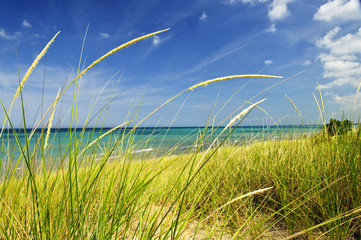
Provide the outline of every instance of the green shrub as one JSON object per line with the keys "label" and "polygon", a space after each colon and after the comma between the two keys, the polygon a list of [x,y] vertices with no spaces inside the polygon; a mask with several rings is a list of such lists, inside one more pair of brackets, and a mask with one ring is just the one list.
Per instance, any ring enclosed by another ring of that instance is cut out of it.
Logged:
{"label": "green shrub", "polygon": [[352,130],[352,127],[353,123],[349,120],[345,119],[342,121],[337,120],[333,118],[331,118],[329,122],[329,123],[326,124],[326,128],[327,132],[330,136],[341,135],[346,133]]}

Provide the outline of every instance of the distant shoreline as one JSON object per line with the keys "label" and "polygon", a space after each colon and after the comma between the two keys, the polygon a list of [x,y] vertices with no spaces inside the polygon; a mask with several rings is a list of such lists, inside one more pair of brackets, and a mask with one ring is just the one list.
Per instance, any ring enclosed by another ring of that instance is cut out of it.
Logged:
{"label": "distant shoreline", "polygon": [[[268,126],[260,125],[251,125],[232,127],[233,128],[240,128],[238,129],[247,128],[245,129],[254,128],[268,128],[272,129],[277,128],[289,128],[293,127],[298,128],[304,127],[308,128],[313,127],[321,127],[324,125],[322,124],[310,124],[306,125],[299,124],[295,125],[272,125]],[[168,127],[164,126],[162,127],[136,127],[136,129],[182,129],[191,128],[195,129],[197,128],[201,129],[208,128],[212,128],[211,126],[174,126]],[[113,127],[88,127],[84,128],[82,127],[78,127],[76,128],[72,128],[70,129],[72,130],[81,131],[85,129],[86,130],[109,130],[115,128]],[[62,127],[58,128],[52,128],[51,131],[62,131],[60,132],[68,131],[70,128],[68,127]],[[21,128],[14,128],[15,131],[23,133],[25,129]],[[122,128],[117,128],[122,130],[127,129],[132,129],[135,127],[120,127]],[[12,131],[14,130],[10,128],[5,128],[4,132]],[[33,131],[33,128],[26,128],[27,133],[28,132]],[[34,131],[37,132],[41,132],[42,128],[38,128]],[[225,126],[215,126],[214,128],[225,128]],[[48,128],[43,128],[44,131]],[[354,123],[355,126],[358,123]]]}

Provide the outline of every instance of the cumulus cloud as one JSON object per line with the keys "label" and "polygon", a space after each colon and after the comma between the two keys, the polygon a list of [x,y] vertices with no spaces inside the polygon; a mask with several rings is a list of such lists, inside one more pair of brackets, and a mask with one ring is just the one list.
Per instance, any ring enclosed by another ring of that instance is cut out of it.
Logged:
{"label": "cumulus cloud", "polygon": [[277,30],[275,24],[271,24],[271,25],[267,30],[266,28],[266,32],[276,32]]}
{"label": "cumulus cloud", "polygon": [[314,15],[314,19],[318,20],[329,21],[338,20],[338,21],[361,20],[361,12],[360,3],[356,0],[332,0],[322,5]]}
{"label": "cumulus cloud", "polygon": [[342,29],[339,27],[335,27],[335,28],[331,30],[321,39],[317,41],[317,45],[321,47],[323,47],[329,49],[332,54],[340,56],[350,54],[361,53],[361,28],[359,28],[358,32],[354,34],[348,34],[338,39],[333,39],[339,32]]}
{"label": "cumulus cloud", "polygon": [[159,36],[155,35],[154,37],[153,35],[153,41],[152,41],[154,46],[158,46],[161,42],[161,40]]}
{"label": "cumulus cloud", "polygon": [[357,97],[356,93],[347,94],[343,96],[339,96],[341,95],[334,93],[330,93],[331,101],[344,106],[348,109],[342,109],[345,110],[352,111],[356,110],[353,108],[360,108],[361,106],[361,97],[359,94]]}
{"label": "cumulus cloud", "polygon": [[[295,0],[273,0],[269,3],[268,8],[268,15],[271,20],[272,21],[281,20],[285,18],[290,15],[290,11],[288,9],[288,4],[294,1]],[[241,2],[241,3],[246,4],[254,5],[258,3],[262,3],[269,2],[269,0],[229,0],[225,2],[231,5]],[[274,25],[271,25],[269,32],[273,32],[277,30]]]}
{"label": "cumulus cloud", "polygon": [[101,32],[100,35],[102,38],[108,39],[110,36],[108,33],[105,33]]}
{"label": "cumulus cloud", "polygon": [[9,40],[16,39],[22,34],[19,32],[15,32],[15,34],[10,34],[5,31],[5,30],[0,28],[0,38],[6,39]]}
{"label": "cumulus cloud", "polygon": [[294,0],[273,0],[271,4],[269,6],[269,10],[268,14],[270,19],[273,21],[280,20],[285,18],[290,15],[290,13],[288,9],[287,4],[293,1]]}
{"label": "cumulus cloud", "polygon": [[254,4],[258,2],[262,2],[260,3],[265,2],[269,0],[240,0],[244,3],[249,3]]}
{"label": "cumulus cloud", "polygon": [[317,46],[328,52],[324,52],[319,55],[318,59],[323,65],[323,77],[335,79],[328,83],[320,85],[320,89],[330,89],[336,87],[345,86],[349,85],[355,87],[359,85],[361,73],[361,27],[356,33],[352,34],[350,33],[340,37],[336,37],[341,32],[341,27],[336,27],[331,30],[321,39],[316,42]]}
{"label": "cumulus cloud", "polygon": [[267,60],[263,63],[265,63],[265,65],[269,65],[273,63],[273,61],[271,60]]}
{"label": "cumulus cloud", "polygon": [[22,25],[26,27],[31,28],[32,26],[28,21],[27,19],[24,19],[22,23]]}
{"label": "cumulus cloud", "polygon": [[253,5],[258,2],[262,2],[260,3],[265,2],[269,0],[229,0],[227,3],[232,5],[233,4],[240,2],[244,3],[245,4],[249,3]]}
{"label": "cumulus cloud", "polygon": [[164,42],[172,38],[170,37],[172,36],[163,36],[161,37],[157,35],[156,35],[152,37],[152,42],[153,46],[157,47],[158,46]]}
{"label": "cumulus cloud", "polygon": [[204,21],[206,20],[208,16],[207,15],[205,11],[203,11],[203,12],[199,18],[199,20]]}

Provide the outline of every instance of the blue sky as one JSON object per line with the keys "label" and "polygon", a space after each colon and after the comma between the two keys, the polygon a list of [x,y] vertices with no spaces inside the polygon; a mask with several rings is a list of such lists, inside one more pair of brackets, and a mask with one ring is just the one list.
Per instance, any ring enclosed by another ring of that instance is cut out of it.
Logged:
{"label": "blue sky", "polygon": [[[83,1],[79,0],[59,1],[33,1],[16,0],[2,2],[0,12],[0,99],[8,108],[18,85],[18,66],[21,78],[34,59],[56,32],[61,32],[24,86],[23,92],[28,126],[32,126],[39,119],[42,103],[45,110],[54,99],[59,89],[74,78],[78,66],[83,38],[88,27],[81,65],[86,66],[105,53],[121,44],[139,36],[166,28],[170,30],[121,50],[93,68],[79,82],[79,95],[78,125],[83,125],[95,101],[91,116],[101,109],[112,96],[116,96],[109,108],[103,123],[106,127],[120,124],[139,108],[137,119],[139,120],[172,96],[197,83],[213,78],[236,74],[270,74],[284,76],[288,80],[268,90],[267,89],[281,80],[271,79],[237,79],[212,84],[195,90],[178,98],[146,121],[143,126],[195,126],[204,125],[211,114],[211,120],[218,124],[235,111],[240,111],[245,101],[255,102],[266,96],[267,100],[260,105],[269,115],[257,109],[248,116],[242,125],[258,125],[278,123],[291,124],[300,122],[298,115],[285,95],[289,96],[299,109],[305,123],[320,123],[320,115],[313,94],[318,97],[318,83],[325,103],[326,119],[353,114],[357,118],[361,105],[361,101],[355,102],[356,92],[361,80],[361,9],[359,0],[191,0]],[[68,126],[73,93],[72,88],[63,97],[57,108],[55,116],[57,126]],[[11,118],[15,125],[20,126],[20,107],[18,99],[11,113]]]}

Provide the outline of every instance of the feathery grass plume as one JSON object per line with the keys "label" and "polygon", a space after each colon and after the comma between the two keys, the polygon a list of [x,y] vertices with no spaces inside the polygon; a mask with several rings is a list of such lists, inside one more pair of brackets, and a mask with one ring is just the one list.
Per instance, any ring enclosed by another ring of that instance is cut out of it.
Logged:
{"label": "feathery grass plume", "polygon": [[245,109],[230,121],[229,124],[224,128],[226,129],[232,125],[232,124],[245,115],[251,110],[259,104],[266,100],[266,99],[266,98],[259,101],[258,102],[251,105],[247,108]]}
{"label": "feathery grass plume", "polygon": [[[10,113],[13,105],[15,101],[23,87],[26,81],[29,77],[32,72],[40,60],[45,54],[49,48],[51,44],[55,41],[55,39],[60,32],[60,31],[55,34],[55,35],[48,43],[36,58],[31,65],[24,76],[14,96],[9,108],[8,112]],[[6,119],[5,117],[4,122],[0,133],[0,137],[1,136],[6,123]]]}
{"label": "feathery grass plume", "polygon": [[44,148],[44,152],[45,152],[47,145],[51,130],[53,118],[56,107],[59,99],[60,89],[59,89],[57,94],[55,102],[53,106],[53,109],[50,116],[48,124],[47,132],[45,140]]}
{"label": "feathery grass plume", "polygon": [[125,125],[126,124],[127,124],[131,121],[127,121],[127,122],[121,124],[113,128],[106,132],[96,139],[89,144],[84,148],[80,154],[80,155],[84,153],[87,149],[95,143],[97,142],[105,136],[109,134],[115,130]]}
{"label": "feathery grass plume", "polygon": [[240,78],[284,78],[281,76],[265,75],[253,74],[250,74],[246,75],[234,75],[217,78],[208,80],[192,86],[186,90],[189,91],[190,91],[201,86],[205,86],[211,83],[219,81],[223,81],[231,79]]}
{"label": "feathery grass plume", "polygon": [[91,64],[76,77],[79,78],[83,75],[89,70],[97,64],[109,56],[124,48],[129,46],[137,42],[145,39],[163,32],[170,30],[170,28],[169,28],[162,30],[145,35],[134,39],[115,48],[104,55],[96,60]]}
{"label": "feathery grass plume", "polygon": [[228,202],[222,206],[217,209],[216,211],[218,211],[230,204],[236,201],[244,198],[250,196],[257,194],[259,194],[267,191],[273,188],[274,187],[270,187],[261,189],[251,192],[250,192],[246,194],[244,194]]}

